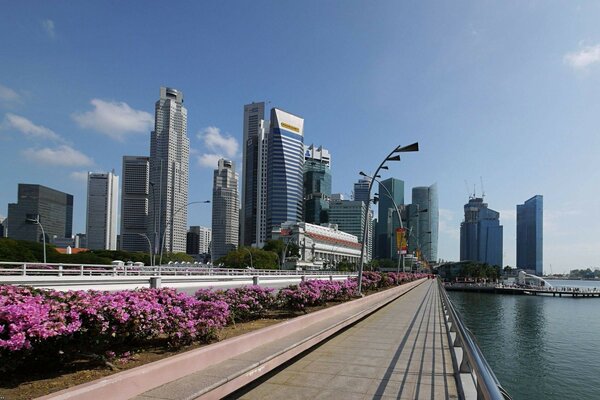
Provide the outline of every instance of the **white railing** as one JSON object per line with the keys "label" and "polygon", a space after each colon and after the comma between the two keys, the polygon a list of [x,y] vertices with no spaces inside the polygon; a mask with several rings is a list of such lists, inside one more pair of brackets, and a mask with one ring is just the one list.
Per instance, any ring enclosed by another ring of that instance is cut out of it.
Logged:
{"label": "white railing", "polygon": [[263,275],[294,276],[341,275],[355,276],[356,272],[345,272],[325,270],[304,270],[300,271],[294,270],[250,269],[240,269],[217,267],[205,264],[177,263],[158,266],[110,265],[85,264],[47,263],[11,262],[0,262],[0,282],[3,276],[123,276],[205,276],[215,275],[238,276],[259,276]]}

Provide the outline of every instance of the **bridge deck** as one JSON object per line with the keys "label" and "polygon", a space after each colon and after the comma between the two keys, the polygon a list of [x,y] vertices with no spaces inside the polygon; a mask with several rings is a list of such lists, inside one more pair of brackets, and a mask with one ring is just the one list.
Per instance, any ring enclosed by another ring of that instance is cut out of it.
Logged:
{"label": "bridge deck", "polygon": [[262,380],[258,385],[232,394],[229,398],[254,399],[421,399],[457,399],[458,395],[450,349],[443,317],[438,285],[433,280],[421,285],[317,348],[295,362]]}

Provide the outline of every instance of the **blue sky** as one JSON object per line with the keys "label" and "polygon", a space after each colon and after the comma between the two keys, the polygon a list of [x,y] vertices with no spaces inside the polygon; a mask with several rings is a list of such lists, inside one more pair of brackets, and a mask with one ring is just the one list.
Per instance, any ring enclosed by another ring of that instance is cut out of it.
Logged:
{"label": "blue sky", "polygon": [[[85,172],[115,170],[120,174],[122,155],[148,155],[154,105],[163,84],[184,91],[192,150],[190,166],[190,201],[211,199],[212,173],[217,155],[234,159],[240,166],[243,104],[263,100],[305,118],[305,142],[324,146],[332,153],[333,191],[350,194],[360,170],[370,173],[394,146],[420,141],[421,151],[404,155],[402,162],[391,164],[383,178],[396,177],[406,181],[406,198],[410,200],[410,188],[438,182],[440,211],[439,257],[458,260],[462,208],[475,184],[480,195],[482,176],[488,206],[500,212],[504,231],[504,264],[515,265],[515,207],[537,193],[544,195],[544,261],[546,272],[600,266],[599,152],[600,142],[600,3],[596,1],[428,1],[417,2],[299,1],[109,2],[30,1],[5,3],[0,18],[0,216],[6,216],[8,203],[17,201],[17,182],[38,183],[75,195],[74,231],[85,230]],[[210,206],[191,205],[188,224],[210,226]]]}

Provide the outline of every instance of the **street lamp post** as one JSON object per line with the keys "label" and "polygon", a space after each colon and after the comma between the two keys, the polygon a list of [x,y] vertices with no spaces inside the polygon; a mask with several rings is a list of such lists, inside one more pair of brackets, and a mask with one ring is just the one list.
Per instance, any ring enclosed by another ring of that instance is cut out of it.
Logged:
{"label": "street lamp post", "polygon": [[36,214],[35,218],[26,218],[26,221],[32,223],[36,223],[34,224],[39,225],[42,231],[43,243],[43,261],[45,265],[47,261],[46,252],[46,247],[45,232],[42,224],[40,223],[39,218],[39,214]]}
{"label": "street lamp post", "polygon": [[154,266],[154,256],[152,250],[152,245],[150,240],[147,235],[142,233],[136,232],[138,235],[142,236],[147,240],[149,248],[149,253],[151,266]]}
{"label": "street lamp post", "polygon": [[[361,294],[362,286],[362,275],[364,264],[364,256],[367,238],[366,237],[370,204],[368,200],[365,209],[362,241],[360,261],[358,275],[358,286],[357,288],[358,294]],[[398,146],[384,158],[372,176],[377,177],[380,170],[388,167],[383,165],[388,161],[400,161],[400,155],[394,155],[395,153],[406,152],[412,152],[420,150],[419,149],[418,141],[412,144],[404,147]],[[370,198],[373,182],[373,180],[370,180],[368,190],[368,199]]]}
{"label": "street lamp post", "polygon": [[255,269],[253,267],[253,263],[252,254],[250,250],[246,247],[242,247],[247,251],[248,251],[248,252],[250,256],[250,265],[251,269]]}
{"label": "street lamp post", "polygon": [[165,229],[162,236],[161,243],[161,250],[160,255],[159,264],[162,265],[162,260],[164,247],[164,243],[166,235],[166,233],[172,222],[174,218],[180,211],[189,206],[194,204],[205,203],[210,203],[210,200],[206,200],[204,201],[197,201],[191,202],[183,206],[182,206],[175,211],[171,217],[170,221],[166,224]]}

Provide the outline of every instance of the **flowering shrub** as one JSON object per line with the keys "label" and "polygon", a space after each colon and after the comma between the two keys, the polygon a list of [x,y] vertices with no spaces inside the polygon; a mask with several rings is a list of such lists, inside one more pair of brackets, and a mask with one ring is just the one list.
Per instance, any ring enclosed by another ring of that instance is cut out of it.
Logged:
{"label": "flowering shrub", "polygon": [[219,290],[215,291],[208,289],[201,289],[196,292],[196,297],[201,300],[210,301],[224,301],[229,307],[232,321],[237,322],[247,321],[263,317],[268,310],[273,306],[275,299],[273,295],[274,288],[266,288],[256,285],[251,285],[225,290]]}
{"label": "flowering shrub", "polygon": [[299,285],[292,285],[287,288],[280,290],[277,297],[279,305],[283,308],[295,311],[306,311],[306,307],[314,306],[322,304],[328,301],[338,301],[347,300],[355,294],[357,286],[356,282],[351,280],[341,281],[310,280],[299,283]]}

